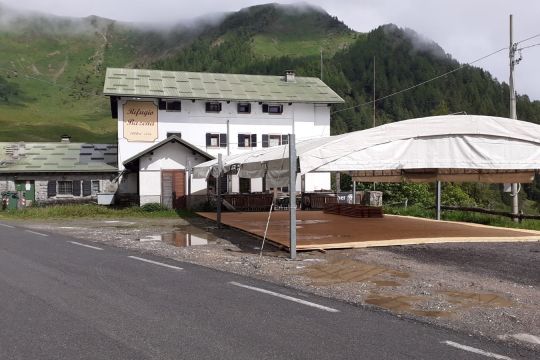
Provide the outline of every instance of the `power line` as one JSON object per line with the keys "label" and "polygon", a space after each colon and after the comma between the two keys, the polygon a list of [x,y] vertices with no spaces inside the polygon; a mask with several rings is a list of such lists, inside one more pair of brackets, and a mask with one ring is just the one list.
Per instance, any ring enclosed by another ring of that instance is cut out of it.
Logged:
{"label": "power line", "polygon": [[[448,72],[437,76],[409,87],[390,94],[380,98],[376,99],[357,105],[343,109],[340,109],[333,112],[330,114],[335,114],[341,112],[376,103],[377,102],[413,89],[431,82],[463,69],[465,67],[471,65],[487,58],[496,54],[500,52],[508,49],[508,47],[504,47],[489,54],[472,61],[464,64],[459,67]],[[540,37],[540,33],[532,36],[525,39],[519,41],[514,44],[522,43],[535,38]],[[536,46],[540,46],[540,43],[521,48],[520,50]]]}
{"label": "power line", "polygon": [[537,43],[535,44],[524,47],[516,49],[519,51],[530,48],[537,46],[540,46],[540,43]]}
{"label": "power line", "polygon": [[358,105],[343,109],[337,110],[331,113],[333,114],[349,110],[377,102],[402,93],[413,89],[431,82],[463,69],[465,67],[485,59],[498,53],[504,50],[507,50],[507,47],[504,47],[487,55],[470,62],[464,64],[457,68],[445,73],[432,78],[409,87],[390,94],[367,102]]}
{"label": "power line", "polygon": [[523,40],[521,40],[515,43],[517,44],[528,41],[529,40],[539,37],[540,37],[540,34],[536,34],[536,35],[530,37]]}

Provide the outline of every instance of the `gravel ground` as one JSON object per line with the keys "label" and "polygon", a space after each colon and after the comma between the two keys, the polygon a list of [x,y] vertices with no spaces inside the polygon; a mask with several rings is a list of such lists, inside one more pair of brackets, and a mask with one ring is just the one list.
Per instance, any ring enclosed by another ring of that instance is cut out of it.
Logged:
{"label": "gravel ground", "polygon": [[[371,308],[377,311],[390,311],[400,317],[409,318],[471,334],[479,335],[540,351],[540,242],[526,243],[491,243],[487,244],[469,243],[402,246],[379,248],[300,252],[297,261],[289,261],[287,253],[269,245],[265,246],[263,256],[259,257],[261,240],[239,231],[228,228],[218,230],[213,222],[200,218],[188,219],[76,220],[20,222],[20,225],[35,229],[66,234],[82,239],[140,251],[265,280],[297,289]],[[185,242],[187,232],[193,243],[202,238],[210,238],[210,244],[187,247],[173,246]]]}

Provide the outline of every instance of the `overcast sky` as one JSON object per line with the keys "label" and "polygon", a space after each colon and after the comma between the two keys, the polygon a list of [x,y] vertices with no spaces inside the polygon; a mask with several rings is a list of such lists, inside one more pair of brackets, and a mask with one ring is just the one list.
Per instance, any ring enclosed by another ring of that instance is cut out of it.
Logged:
{"label": "overcast sky", "polygon": [[[460,62],[469,62],[509,45],[509,14],[514,14],[514,42],[540,34],[540,0],[356,0],[310,0],[309,3],[322,7],[329,13],[336,16],[356,31],[367,32],[382,24],[393,23],[401,27],[409,27],[435,41]],[[171,0],[135,1],[131,0],[98,0],[84,1],[62,0],[0,0],[0,2],[17,9],[28,9],[61,15],[81,17],[95,15],[124,21],[168,22],[200,16],[210,13],[236,11],[244,7],[269,2],[248,0],[199,0],[195,1]],[[523,60],[516,68],[516,90],[522,94],[528,94],[531,98],[540,100],[540,45],[523,50]],[[498,80],[508,82],[508,52],[504,51],[476,64],[491,72]],[[523,47],[540,43],[540,36],[518,45]],[[280,0],[279,3],[292,3],[297,1]]]}

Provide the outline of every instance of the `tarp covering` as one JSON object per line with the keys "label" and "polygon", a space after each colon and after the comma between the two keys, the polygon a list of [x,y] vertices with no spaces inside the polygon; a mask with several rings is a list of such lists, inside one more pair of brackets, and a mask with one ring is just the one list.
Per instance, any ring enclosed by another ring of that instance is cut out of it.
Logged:
{"label": "tarp covering", "polygon": [[[356,178],[361,176],[354,171],[389,171],[394,180],[401,178],[406,180],[405,172],[413,173],[418,170],[423,173],[442,174],[452,169],[457,170],[454,174],[475,170],[472,174],[506,174],[503,182],[507,182],[514,174],[522,181],[540,168],[540,125],[506,118],[472,115],[448,115],[413,119],[387,124],[370,129],[340,135],[308,140],[296,144],[299,163],[299,173],[336,171],[351,172]],[[227,157],[223,160],[224,172],[235,171],[242,177],[262,177],[267,170],[272,170],[272,176],[288,177],[288,145],[285,145]],[[212,171],[217,175],[217,160],[195,166],[194,174],[198,177],[205,177]],[[488,180],[482,176],[475,176],[470,181]],[[430,181],[434,177],[422,175]],[[497,181],[493,176],[487,182]]]}

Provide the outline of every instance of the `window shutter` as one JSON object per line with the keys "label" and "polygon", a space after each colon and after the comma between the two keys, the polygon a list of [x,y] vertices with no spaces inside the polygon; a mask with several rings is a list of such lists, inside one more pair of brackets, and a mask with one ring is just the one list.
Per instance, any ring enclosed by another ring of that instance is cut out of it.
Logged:
{"label": "window shutter", "polygon": [[263,104],[262,107],[262,112],[264,113],[268,113],[269,106],[267,105],[269,104]]}
{"label": "window shutter", "polygon": [[206,133],[206,146],[211,146],[211,135],[210,133]]}
{"label": "window shutter", "polygon": [[251,147],[257,147],[257,136],[256,134],[252,134],[251,137]]}
{"label": "window shutter", "polygon": [[244,139],[244,135],[242,134],[238,134],[238,147],[245,147]]}
{"label": "window shutter", "polygon": [[262,145],[263,149],[264,147],[268,147],[269,145],[269,135],[267,134],[263,134],[262,137]]}
{"label": "window shutter", "polygon": [[56,181],[48,181],[47,190],[47,195],[48,197],[52,197],[56,196],[56,185],[57,185]]}
{"label": "window shutter", "polygon": [[227,134],[219,134],[219,139],[220,147],[227,147]]}
{"label": "window shutter", "polygon": [[81,196],[81,182],[80,180],[77,180],[73,181],[73,196]]}
{"label": "window shutter", "polygon": [[287,145],[289,143],[288,138],[289,140],[289,135],[282,135],[282,140],[281,144],[283,145]]}
{"label": "window shutter", "polygon": [[84,180],[82,183],[82,195],[85,196],[90,196],[91,194],[91,181],[87,180]]}
{"label": "window shutter", "polygon": [[166,101],[160,100],[159,99],[158,106],[159,110],[166,110]]}

